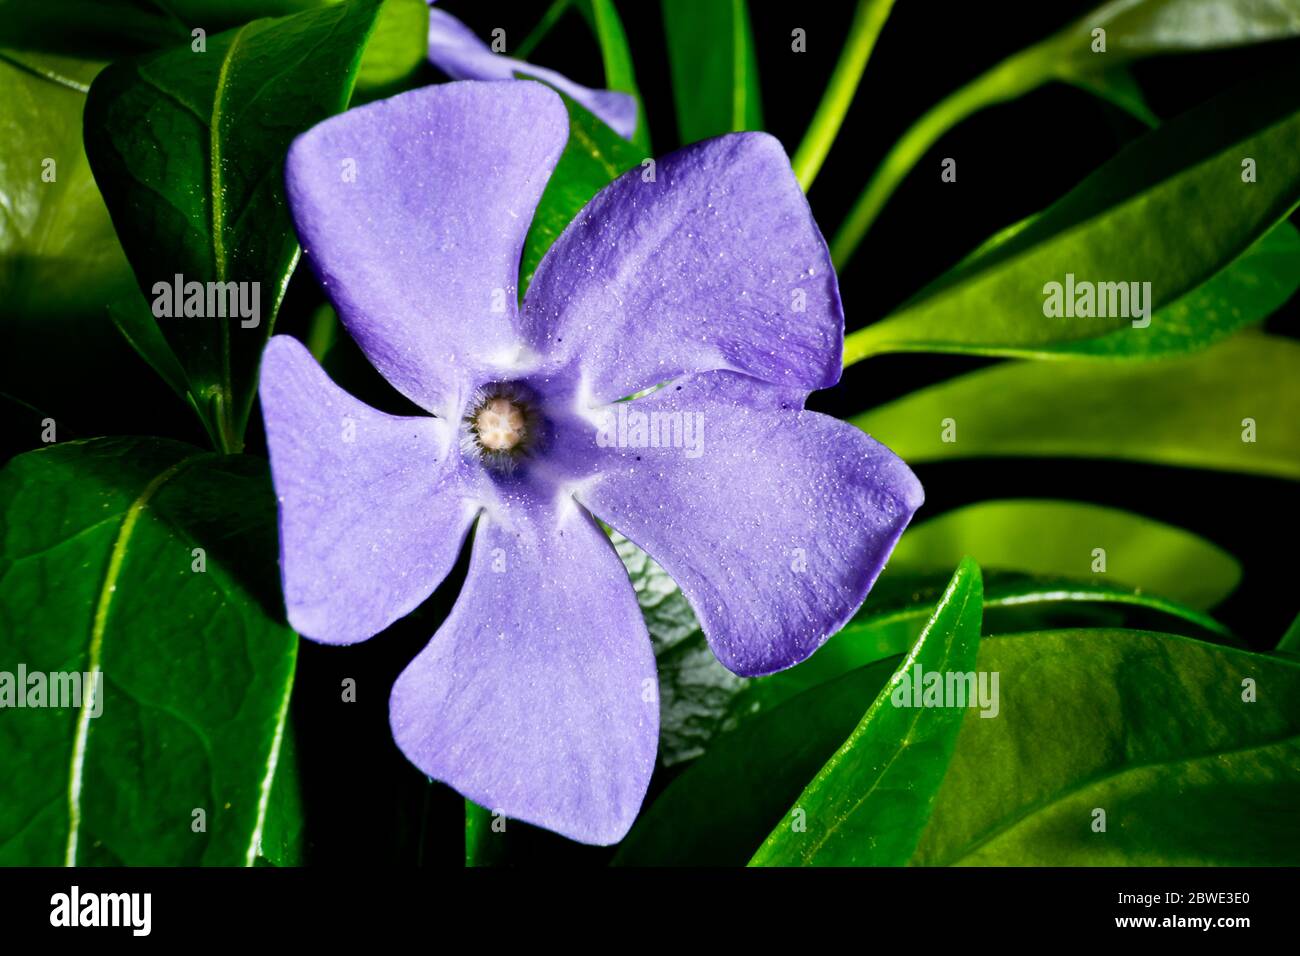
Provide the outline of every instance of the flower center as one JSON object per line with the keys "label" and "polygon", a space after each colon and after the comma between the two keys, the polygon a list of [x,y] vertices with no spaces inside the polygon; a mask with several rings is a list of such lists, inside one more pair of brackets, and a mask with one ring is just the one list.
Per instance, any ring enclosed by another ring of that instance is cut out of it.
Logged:
{"label": "flower center", "polygon": [[469,403],[463,423],[463,439],[465,448],[493,471],[510,473],[521,460],[536,449],[542,437],[543,425],[537,413],[538,403],[536,394],[524,383],[510,382],[490,385],[480,389]]}

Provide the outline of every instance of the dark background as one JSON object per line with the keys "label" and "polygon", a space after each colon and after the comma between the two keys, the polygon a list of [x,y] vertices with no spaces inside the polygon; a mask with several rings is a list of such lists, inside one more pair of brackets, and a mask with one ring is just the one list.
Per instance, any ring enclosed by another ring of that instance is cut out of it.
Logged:
{"label": "dark background", "polygon": [[[941,140],[897,192],[840,280],[850,330],[871,323],[934,278],[994,231],[1048,205],[1143,129],[1120,111],[1068,86],[1054,85],[972,118]],[[387,724],[388,691],[395,677],[430,637],[460,586],[459,571],[417,612],[365,645],[331,649],[303,640],[293,714],[312,839],[311,863],[459,865],[463,851],[459,796],[441,785],[431,785],[396,751]],[[1235,554],[1246,569],[1239,591],[1215,613],[1256,648],[1272,647],[1298,611],[1291,546],[1300,527],[1291,482],[1179,468],[1096,461],[1005,459],[922,465],[916,469],[928,495],[919,519],[986,498],[1054,496],[1121,507],[1189,529]],[[1096,5],[1058,0],[1049,4],[898,3],[883,32],[845,125],[808,197],[823,231],[831,237],[887,147],[929,106],[1007,55],[1038,41]],[[58,343],[64,369],[76,370],[77,389],[39,372],[55,363],[50,356],[7,356],[1,389],[30,404],[5,403],[4,457],[39,445],[39,417],[57,415],[61,439],[106,434],[160,434],[207,445],[189,412],[118,338],[106,319],[102,335]],[[852,17],[852,2],[794,4],[755,0],[750,4],[768,128],[793,154],[825,87]],[[1300,55],[1300,44],[1294,43],[1146,61],[1133,68],[1156,114],[1168,117],[1189,108],[1281,58]],[[859,363],[836,388],[813,396],[810,406],[845,417],[988,362],[955,356],[887,355]],[[627,1],[618,5],[628,32],[656,153],[678,145],[659,4]],[[529,57],[594,87],[603,81],[597,45],[577,12],[570,12]],[[485,36],[502,26],[512,47],[529,33],[546,5],[539,3],[463,3],[442,4]],[[604,862],[608,854],[511,822],[509,847],[517,861]],[[400,409],[400,401],[344,341],[338,346],[341,384],[382,408]],[[307,269],[296,271],[277,329],[304,337],[320,295]],[[1300,330],[1300,302],[1294,297],[1267,325],[1272,332],[1294,335]],[[937,160],[956,156],[960,172],[957,183],[940,183]],[[792,53],[789,34],[795,26],[807,30],[808,53]],[[340,703],[341,680],[357,679],[358,702]],[[248,451],[264,455],[259,424],[254,420]]]}

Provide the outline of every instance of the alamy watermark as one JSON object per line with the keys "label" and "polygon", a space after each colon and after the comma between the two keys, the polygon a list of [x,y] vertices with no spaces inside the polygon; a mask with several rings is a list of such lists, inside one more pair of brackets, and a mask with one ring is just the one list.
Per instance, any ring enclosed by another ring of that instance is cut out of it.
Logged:
{"label": "alamy watermark", "polygon": [[257,328],[260,324],[260,282],[215,282],[185,281],[183,275],[176,274],[172,282],[157,281],[152,288],[153,295],[152,312],[156,318],[216,318],[239,317],[241,328]]}
{"label": "alamy watermark", "polygon": [[1000,711],[999,692],[999,672],[925,671],[918,661],[909,671],[904,671],[891,694],[892,705],[901,708],[956,708],[979,707],[981,718],[995,718]]}
{"label": "alamy watermark", "polygon": [[616,408],[606,409],[598,425],[597,442],[598,447],[639,448],[663,448],[682,449],[687,459],[698,459],[703,453],[704,431],[704,412],[664,411],[656,410],[642,411],[620,402]]}
{"label": "alamy watermark", "polygon": [[1151,324],[1152,283],[1148,281],[1093,282],[1086,280],[1076,280],[1073,273],[1066,273],[1064,283],[1049,280],[1043,287],[1043,315],[1049,318],[1129,318],[1133,328],[1146,328]]}
{"label": "alamy watermark", "polygon": [[33,671],[29,672],[25,664],[19,663],[16,672],[0,671],[0,708],[69,708],[79,710],[85,705],[89,717],[100,717],[103,708],[102,671],[96,670],[91,672]]}

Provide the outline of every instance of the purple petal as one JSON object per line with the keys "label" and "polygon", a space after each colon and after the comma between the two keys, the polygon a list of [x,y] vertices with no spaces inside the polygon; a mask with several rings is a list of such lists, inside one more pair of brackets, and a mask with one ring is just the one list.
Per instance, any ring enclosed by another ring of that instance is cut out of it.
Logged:
{"label": "purple petal", "polygon": [[430,9],[427,58],[440,70],[454,80],[510,80],[521,74],[543,81],[561,91],[599,118],[620,136],[630,140],[635,132],[638,120],[636,99],[630,94],[606,90],[596,90],[577,84],[557,72],[493,52],[490,47],[460,20],[438,9]]}
{"label": "purple petal", "polygon": [[445,84],[417,90],[351,110],[315,126],[292,143],[285,168],[288,199],[302,245],[347,328],[375,366],[398,389],[426,409],[449,418],[477,368],[513,359],[518,347],[515,329],[518,265],[523,242],[541,192],[568,138],[568,115],[558,94],[535,82]]}
{"label": "purple petal", "polygon": [[273,336],[263,354],[260,389],[272,474],[279,504],[282,577],[289,622],[301,634],[323,643],[346,644],[366,639],[417,607],[440,583],[454,563],[478,506],[466,497],[466,483],[460,474],[456,440],[445,423],[433,418],[397,418],[376,411],[335,386],[303,346],[289,336]]}
{"label": "purple petal", "polygon": [[588,843],[610,844],[624,837],[643,800],[654,763],[658,729],[657,687],[652,649],[632,588],[610,543],[588,514],[568,501],[564,518],[530,509],[512,509],[510,526],[486,515],[478,526],[466,585],[449,618],[394,685],[389,709],[394,738],[407,757],[429,776],[445,782],[484,807]]}
{"label": "purple petal", "polygon": [[596,398],[610,402],[688,372],[731,368],[777,384],[810,390],[835,384],[840,374],[844,320],[835,274],[824,242],[779,142],[767,134],[734,134],[692,145],[658,161],[654,182],[646,182],[639,166],[606,187],[579,213],[545,255],[527,292],[522,318],[526,337],[536,350],[579,364]]}
{"label": "purple petal", "polygon": [[[849,424],[802,408],[802,392],[774,387],[730,372],[713,372],[672,383],[647,397],[609,409],[611,427],[598,442],[625,446],[604,448],[608,460],[603,475],[578,492],[579,501],[646,551],[673,577],[689,600],[715,653],[729,669],[744,676],[771,673],[802,661],[845,624],[861,604],[909,519],[923,501],[922,487],[907,466],[890,451]],[[634,431],[634,413],[654,414],[659,447],[647,447]]]}

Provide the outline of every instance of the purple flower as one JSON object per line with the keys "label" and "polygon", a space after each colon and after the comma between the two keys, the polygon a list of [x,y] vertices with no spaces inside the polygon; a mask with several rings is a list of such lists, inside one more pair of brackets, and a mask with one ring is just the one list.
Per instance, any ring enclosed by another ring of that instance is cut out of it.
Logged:
{"label": "purple flower", "polygon": [[541,84],[462,82],[417,90],[328,119],[294,141],[287,160],[287,194],[303,248],[352,337],[388,381],[431,415],[393,418],[337,389],[298,341],[277,335],[265,352],[260,391],[280,512],[282,576],[289,621],[299,632],[322,643],[345,644],[368,638],[422,603],[454,565],[470,527],[475,529],[467,579],[451,614],[392,689],[390,712],[395,740],[414,765],[486,807],[593,844],[621,840],[640,807],[654,763],[658,731],[655,661],[634,591],[597,516],[649,552],[682,587],[720,661],[740,675],[763,675],[803,661],[856,612],[923,494],[903,461],[853,426],[803,408],[807,394],[839,379],[844,316],[826,246],[777,140],[746,132],[702,142],[660,159],[653,181],[638,167],[601,190],[552,245],[519,306],[516,275],[531,216],[568,136],[561,98]]}
{"label": "purple flower", "polygon": [[500,54],[496,53],[467,26],[457,18],[435,7],[429,10],[428,60],[453,80],[510,80],[520,74],[546,82],[579,103],[625,139],[631,139],[636,131],[638,110],[635,98],[630,94],[606,90],[595,90],[575,83],[560,73]]}

